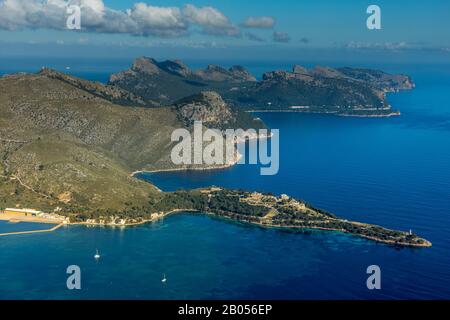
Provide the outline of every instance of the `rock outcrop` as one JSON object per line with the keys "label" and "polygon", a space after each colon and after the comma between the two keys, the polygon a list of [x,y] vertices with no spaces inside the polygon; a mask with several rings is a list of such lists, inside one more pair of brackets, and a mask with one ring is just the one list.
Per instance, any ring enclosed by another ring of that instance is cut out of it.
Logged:
{"label": "rock outcrop", "polygon": [[214,125],[221,126],[228,124],[233,119],[233,112],[223,100],[220,95],[215,92],[210,91],[206,91],[193,96],[181,100],[174,104],[181,121],[187,126],[191,126],[196,121],[202,121],[204,124],[214,126]]}
{"label": "rock outcrop", "polygon": [[210,128],[223,130],[226,129],[247,129],[249,128],[258,129],[266,127],[263,122],[254,118],[249,114],[235,108],[230,107],[222,98],[218,93],[211,91],[202,91],[200,93],[180,100],[175,103],[175,109],[179,119],[184,125],[189,127],[193,125],[195,121],[201,121],[206,126]]}

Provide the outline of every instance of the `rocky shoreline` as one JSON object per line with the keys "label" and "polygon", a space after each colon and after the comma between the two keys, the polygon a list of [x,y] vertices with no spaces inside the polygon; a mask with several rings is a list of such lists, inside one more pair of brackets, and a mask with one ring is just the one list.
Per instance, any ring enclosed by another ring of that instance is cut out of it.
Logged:
{"label": "rocky shoreline", "polygon": [[[387,240],[380,238],[363,235],[349,232],[343,229],[333,228],[328,228],[313,226],[309,226],[305,227],[292,225],[284,225],[268,224],[260,222],[244,221],[235,219],[212,212],[205,212],[197,210],[187,209],[177,209],[167,212],[159,214],[150,219],[144,219],[139,222],[127,223],[123,224],[109,223],[83,222],[67,223],[70,225],[75,225],[111,227],[126,227],[137,226],[145,224],[157,222],[171,215],[176,214],[190,213],[191,214],[201,214],[224,219],[231,221],[264,228],[268,228],[282,230],[301,230],[306,231],[311,230],[315,230],[327,232],[336,232],[362,238],[383,244],[396,246],[416,248],[427,248],[432,247],[432,243],[425,239],[421,239],[424,243],[396,242],[392,240]],[[346,221],[341,219],[337,219],[337,221]]]}

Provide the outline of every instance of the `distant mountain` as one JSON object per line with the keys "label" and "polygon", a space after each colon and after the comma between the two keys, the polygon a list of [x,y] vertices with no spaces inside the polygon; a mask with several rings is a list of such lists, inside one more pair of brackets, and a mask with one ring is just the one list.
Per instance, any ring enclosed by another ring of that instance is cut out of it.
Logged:
{"label": "distant mountain", "polygon": [[223,95],[226,99],[233,100],[236,104],[253,109],[272,110],[289,109],[298,111],[332,113],[343,115],[389,115],[394,113],[386,99],[386,92],[396,92],[400,90],[407,90],[415,87],[412,81],[408,76],[398,75],[391,75],[378,70],[343,68],[336,69],[318,66],[313,69],[309,69],[296,65],[291,72],[285,71],[278,71],[268,72],[263,75],[263,80],[250,87],[239,88]]}
{"label": "distant mountain", "polygon": [[281,70],[264,73],[261,82],[241,66],[237,66],[227,69],[214,65],[210,65],[205,69],[193,71],[180,61],[169,61],[159,62],[151,58],[142,57],[135,60],[131,69],[111,75],[109,84],[133,93],[145,99],[163,105],[170,104],[187,96],[191,96],[204,91],[216,91],[232,106],[248,110],[287,110],[309,112],[335,113],[340,115],[383,116],[395,114],[386,99],[386,92],[396,92],[400,90],[407,90],[415,87],[412,81],[408,76],[400,75],[393,75],[377,70],[354,68],[340,68],[336,69],[318,66],[309,70],[296,64],[291,72]]}
{"label": "distant mountain", "polygon": [[206,90],[214,90],[224,85],[228,87],[231,85],[246,82],[255,82],[256,79],[241,66],[235,66],[227,70],[218,66],[210,65],[205,70],[191,71],[185,64],[178,60],[159,62],[151,58],[141,57],[134,61],[131,69],[112,75],[109,80],[110,85],[116,86],[132,92],[146,100],[156,101],[161,105],[168,105],[178,100],[189,96],[194,95]]}
{"label": "distant mountain", "polygon": [[366,69],[358,68],[341,68],[337,69],[340,73],[353,79],[369,83],[370,85],[386,92],[397,92],[401,90],[408,90],[413,89],[415,85],[412,80],[409,76],[401,75],[393,75],[377,70]]}
{"label": "distant mountain", "polygon": [[244,67],[240,66],[233,66],[228,70],[216,65],[208,65],[206,69],[201,69],[195,72],[195,75],[199,77],[202,81],[221,82],[229,82],[233,83],[250,82],[255,82],[256,78],[247,71]]}

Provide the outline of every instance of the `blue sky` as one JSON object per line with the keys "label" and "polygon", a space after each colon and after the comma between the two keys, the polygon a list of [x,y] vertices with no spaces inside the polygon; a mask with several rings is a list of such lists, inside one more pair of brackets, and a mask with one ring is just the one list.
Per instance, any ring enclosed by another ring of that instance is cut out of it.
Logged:
{"label": "blue sky", "polygon": [[[187,3],[193,3],[199,6],[212,6],[218,8],[234,22],[238,23],[242,21],[248,16],[274,16],[277,21],[275,29],[291,34],[294,41],[306,37],[318,46],[330,46],[337,42],[344,43],[352,41],[401,42],[428,43],[436,45],[450,46],[450,2],[445,0],[431,0],[427,1],[415,0],[362,1],[358,0],[339,1],[333,0],[257,0],[205,0],[188,2],[178,0],[166,1],[150,1],[152,5],[165,6],[182,6]],[[367,18],[366,9],[371,4],[379,5],[382,11],[382,31],[368,31],[365,24]],[[104,2],[114,7],[125,9],[134,1],[110,0]]]}
{"label": "blue sky", "polygon": [[[13,4],[35,3],[47,0],[0,0],[0,51],[10,47],[39,46],[59,46],[59,51],[63,45],[69,50],[83,50],[78,47],[117,47],[171,49],[182,53],[187,49],[218,51],[222,54],[238,49],[242,55],[251,54],[257,48],[276,54],[286,54],[290,52],[322,50],[349,50],[391,53],[400,51],[431,52],[445,58],[450,55],[450,2],[442,0],[419,1],[409,0],[384,1],[282,0],[275,1],[265,0],[201,0],[197,1],[165,0],[143,1],[121,0],[71,0],[93,7],[95,11],[82,11],[82,31],[67,30],[61,12],[50,6],[29,6],[21,7],[27,14],[15,10]],[[366,7],[374,3],[381,8],[382,30],[368,30],[366,26]],[[243,26],[249,17],[258,22],[262,19],[273,19],[274,24],[268,23],[249,28]],[[100,17],[97,11],[99,5],[108,12]],[[133,9],[136,2],[144,2],[143,6]],[[130,23],[138,23],[138,27],[130,27]],[[63,0],[49,0],[60,4]],[[127,9],[132,9],[132,13],[126,14]],[[123,20],[133,17],[131,22]]]}

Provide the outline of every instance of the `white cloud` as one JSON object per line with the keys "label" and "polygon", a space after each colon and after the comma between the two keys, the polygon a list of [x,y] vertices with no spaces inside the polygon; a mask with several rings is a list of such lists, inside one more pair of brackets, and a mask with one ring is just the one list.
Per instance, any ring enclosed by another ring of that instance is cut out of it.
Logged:
{"label": "white cloud", "polygon": [[67,4],[79,5],[81,9],[81,25],[82,31],[104,33],[123,33],[135,35],[166,37],[182,36],[188,34],[191,25],[199,25],[203,32],[211,35],[234,36],[240,35],[240,30],[232,24],[224,14],[215,8],[211,7],[203,7],[199,8],[192,5],[187,5],[182,8],[174,7],[160,7],[148,5],[144,3],[137,3],[131,8],[125,11],[114,10],[105,6],[103,0],[73,0],[69,1],[61,0],[0,0],[0,30],[45,29],[66,30]]}
{"label": "white cloud", "polygon": [[181,35],[187,33],[188,25],[182,14],[180,9],[176,7],[159,7],[149,6],[144,3],[138,3],[134,5],[133,9],[127,11],[128,16],[137,24],[137,31],[134,33],[140,33],[145,35],[174,36]]}
{"label": "white cloud", "polygon": [[240,30],[232,24],[229,20],[223,13],[212,7],[203,7],[199,8],[193,5],[188,4],[183,8],[183,12],[186,18],[191,22],[201,26],[204,33],[215,35],[221,35],[236,36],[240,34]]}
{"label": "white cloud", "polygon": [[64,2],[57,0],[52,0],[47,2],[43,2],[34,0],[5,0],[0,3],[0,29],[15,30],[25,28],[34,29],[45,28],[58,29],[65,25],[65,6]]}
{"label": "white cloud", "polygon": [[303,37],[299,40],[302,44],[307,44],[311,42],[311,40],[309,38]]}
{"label": "white cloud", "polygon": [[242,26],[246,28],[259,28],[264,29],[264,28],[268,29],[273,28],[276,22],[275,18],[268,16],[263,16],[259,17],[247,17]]}
{"label": "white cloud", "polygon": [[248,32],[246,34],[245,32],[245,37],[250,40],[252,41],[261,42],[265,42],[265,39],[255,34]]}
{"label": "white cloud", "polygon": [[449,48],[440,46],[435,44],[421,41],[417,42],[408,42],[404,41],[392,42],[357,42],[354,41],[343,44],[335,43],[336,47],[355,50],[360,50],[383,51],[399,52],[406,51],[438,51],[449,52],[450,50]]}
{"label": "white cloud", "polygon": [[[103,0],[85,0],[73,1],[73,0],[69,2],[72,4],[79,4],[81,8],[82,7],[88,7],[94,11],[98,13],[101,13],[105,11],[105,4],[104,6]],[[61,0],[53,0],[51,1],[56,1],[61,2]]]}
{"label": "white cloud", "polygon": [[273,39],[275,42],[286,43],[290,42],[291,38],[290,38],[289,34],[285,33],[286,32],[281,32],[275,31],[273,34]]}
{"label": "white cloud", "polygon": [[378,42],[374,43],[370,42],[349,42],[344,46],[345,48],[354,49],[375,49],[390,50],[394,50],[409,49],[415,47],[410,44],[405,42]]}

